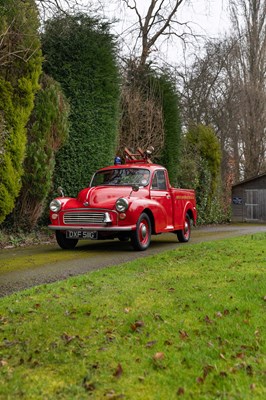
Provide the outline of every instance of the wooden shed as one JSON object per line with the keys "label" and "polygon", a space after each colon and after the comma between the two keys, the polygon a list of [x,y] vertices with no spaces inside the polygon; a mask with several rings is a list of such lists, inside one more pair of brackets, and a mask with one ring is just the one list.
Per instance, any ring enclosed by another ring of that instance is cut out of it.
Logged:
{"label": "wooden shed", "polygon": [[266,222],[266,173],[265,173],[249,179],[240,182],[232,186],[232,220],[235,222]]}

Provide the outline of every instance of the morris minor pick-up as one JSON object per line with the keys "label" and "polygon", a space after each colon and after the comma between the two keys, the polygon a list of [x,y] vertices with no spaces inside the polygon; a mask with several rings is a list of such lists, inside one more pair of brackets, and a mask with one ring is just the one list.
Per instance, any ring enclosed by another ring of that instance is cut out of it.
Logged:
{"label": "morris minor pick-up", "polygon": [[124,165],[120,161],[114,165],[99,169],[93,176],[88,187],[80,191],[77,198],[65,197],[61,190],[61,196],[54,199],[50,204],[50,223],[49,228],[55,231],[57,243],[63,249],[74,249],[80,239],[89,239],[100,240],[117,238],[121,241],[131,240],[133,248],[140,251],[146,250],[150,246],[151,236],[169,232],[176,234],[179,242],[188,242],[191,234],[191,224],[195,225],[197,216],[195,194],[194,190],[175,188],[171,187],[166,168],[151,162],[150,158],[150,152],[138,149],[138,153],[134,154],[125,148],[126,158]]}

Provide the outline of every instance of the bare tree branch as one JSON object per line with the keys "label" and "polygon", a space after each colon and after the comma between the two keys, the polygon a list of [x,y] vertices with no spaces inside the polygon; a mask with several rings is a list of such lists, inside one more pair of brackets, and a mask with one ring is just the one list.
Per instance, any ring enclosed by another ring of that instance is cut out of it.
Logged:
{"label": "bare tree branch", "polygon": [[175,17],[179,8],[184,0],[151,0],[146,11],[145,15],[142,15],[140,8],[137,4],[136,0],[121,0],[127,8],[134,11],[137,17],[138,25],[131,28],[131,33],[137,29],[138,29],[138,38],[141,42],[141,47],[139,59],[139,63],[140,67],[144,66],[154,47],[161,37],[168,38],[172,36],[183,38],[192,32],[184,31],[178,32],[177,27],[187,28],[188,24],[180,21]]}

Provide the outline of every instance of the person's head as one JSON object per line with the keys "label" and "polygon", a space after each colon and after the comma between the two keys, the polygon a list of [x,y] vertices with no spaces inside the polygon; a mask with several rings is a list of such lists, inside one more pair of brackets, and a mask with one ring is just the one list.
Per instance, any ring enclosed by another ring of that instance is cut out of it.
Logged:
{"label": "person's head", "polygon": [[119,165],[123,162],[121,162],[121,158],[118,156],[117,155],[114,159],[114,165]]}
{"label": "person's head", "polygon": [[143,171],[142,173],[141,180],[141,184],[143,185],[147,185],[147,184],[149,180],[149,172],[147,171]]}

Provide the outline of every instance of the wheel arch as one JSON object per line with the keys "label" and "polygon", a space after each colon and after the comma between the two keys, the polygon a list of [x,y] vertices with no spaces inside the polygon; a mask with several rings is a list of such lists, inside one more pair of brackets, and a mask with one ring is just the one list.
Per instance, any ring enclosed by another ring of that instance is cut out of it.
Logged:
{"label": "wheel arch", "polygon": [[152,212],[149,208],[145,208],[142,212],[142,213],[146,213],[148,216],[150,220],[151,226],[151,233],[154,234],[155,232],[155,221],[154,216]]}
{"label": "wheel arch", "polygon": [[184,221],[187,214],[192,221],[193,221],[193,224],[195,227],[196,223],[196,215],[194,211],[193,210],[194,207],[190,204],[187,204],[187,205],[184,210],[184,212],[183,219]]}

